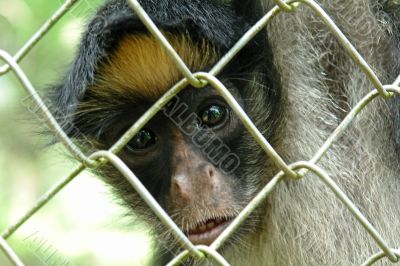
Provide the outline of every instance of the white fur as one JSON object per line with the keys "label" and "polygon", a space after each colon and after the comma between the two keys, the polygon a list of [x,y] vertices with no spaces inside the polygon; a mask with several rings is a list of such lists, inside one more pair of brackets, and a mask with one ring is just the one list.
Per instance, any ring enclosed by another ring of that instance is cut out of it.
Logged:
{"label": "white fur", "polygon": [[[311,158],[351,108],[373,88],[372,84],[335,40],[321,21],[305,5],[295,13],[281,14],[273,20],[267,29],[277,67],[282,76],[285,101],[284,125],[280,134],[281,144],[277,149],[288,163]],[[254,238],[245,240],[244,245],[252,244],[250,249],[232,248],[224,254],[233,265],[359,265],[372,255],[380,250],[373,240],[344,206],[317,177],[309,174],[301,181],[288,180],[280,184],[263,208],[268,208],[268,214],[264,221],[263,234],[257,234]],[[393,123],[387,102],[377,99],[360,114],[342,139],[336,143],[319,164],[348,195],[393,248],[400,246],[400,159],[394,148]],[[387,66],[395,66],[393,55],[394,48],[390,46],[387,24],[383,21],[378,21],[373,13],[371,4],[365,0],[324,1],[327,12],[334,16],[336,23],[342,29],[384,82],[391,83],[395,79],[387,74]],[[266,11],[271,7],[271,1],[266,0]]]}

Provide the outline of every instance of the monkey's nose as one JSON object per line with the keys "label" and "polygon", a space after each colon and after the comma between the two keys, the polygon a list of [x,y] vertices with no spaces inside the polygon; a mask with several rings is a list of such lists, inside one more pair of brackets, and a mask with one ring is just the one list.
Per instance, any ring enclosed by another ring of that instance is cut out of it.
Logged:
{"label": "monkey's nose", "polygon": [[176,198],[180,200],[182,200],[186,202],[190,201],[191,197],[193,196],[193,192],[191,193],[192,188],[190,183],[186,175],[182,174],[181,174],[174,176],[171,181],[171,192],[172,198]]}
{"label": "monkey's nose", "polygon": [[206,164],[201,164],[196,167],[191,168],[187,167],[184,172],[183,170],[178,174],[173,175],[171,181],[171,197],[176,204],[180,205],[187,205],[190,201],[194,201],[198,199],[206,200],[210,197],[212,197],[215,192],[216,183],[218,182],[217,173],[216,169],[212,165]]}

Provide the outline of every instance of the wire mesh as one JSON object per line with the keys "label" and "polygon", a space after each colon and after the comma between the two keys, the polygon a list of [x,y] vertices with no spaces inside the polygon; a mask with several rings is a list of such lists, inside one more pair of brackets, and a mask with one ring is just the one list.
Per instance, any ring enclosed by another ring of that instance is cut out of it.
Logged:
{"label": "wire mesh", "polygon": [[[308,171],[317,175],[345,206],[375,241],[380,248],[380,252],[371,256],[363,265],[371,265],[384,258],[388,258],[391,262],[398,262],[400,258],[400,250],[390,247],[382,236],[324,170],[320,168],[316,164],[347,129],[360,112],[375,99],[381,97],[386,99],[400,93],[400,77],[391,85],[383,85],[369,65],[321,7],[314,0],[302,0],[285,2],[281,0],[275,0],[276,6],[272,9],[245,33],[242,37],[220,61],[207,73],[192,73],[169,43],[165,37],[146,13],[137,0],[128,0],[129,5],[142,21],[147,28],[165,49],[182,74],[184,78],[163,95],[109,150],[96,152],[87,157],[67,136],[58,124],[33,86],[18,64],[29,52],[67,12],[78,0],[67,0],[24,46],[13,56],[0,49],[0,57],[5,63],[0,69],[0,76],[10,71],[14,73],[23,87],[43,113],[47,124],[62,143],[80,164],[57,184],[41,197],[31,209],[13,225],[9,227],[0,235],[0,248],[14,265],[24,265],[20,259],[6,241],[13,234],[39,210],[83,171],[88,168],[92,168],[108,163],[114,166],[129,182],[158,217],[162,223],[168,227],[185,249],[182,253],[175,257],[168,265],[176,265],[182,262],[189,256],[198,259],[209,259],[221,265],[230,265],[218,251],[223,244],[248,217],[273,191],[286,176],[296,180],[303,178]],[[116,154],[135,136],[137,132],[175,96],[189,85],[200,88],[209,85],[215,88],[226,101],[239,118],[249,132],[272,160],[281,170],[255,197],[241,212],[218,238],[209,246],[195,246],[190,241],[141,183],[135,175]],[[328,30],[332,33],[354,61],[367,76],[376,89],[367,94],[347,115],[309,162],[297,162],[289,165],[280,156],[263,136],[221,81],[216,77],[244,46],[276,16],[282,12],[295,12],[300,3],[307,6],[325,23]]]}

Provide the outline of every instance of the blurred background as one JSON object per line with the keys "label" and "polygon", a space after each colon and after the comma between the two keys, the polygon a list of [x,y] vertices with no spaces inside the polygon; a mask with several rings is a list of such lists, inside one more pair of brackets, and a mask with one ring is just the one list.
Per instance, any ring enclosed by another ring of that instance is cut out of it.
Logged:
{"label": "blurred background", "polygon": [[[86,172],[77,178],[12,236],[8,241],[26,265],[97,265],[146,265],[151,257],[151,243],[144,225],[133,224],[128,218],[122,218],[123,210],[113,203],[107,189],[95,176]],[[39,197],[67,174],[77,163],[67,157],[63,148],[59,145],[48,146],[49,138],[40,134],[42,123],[35,114],[30,113],[26,105],[27,95],[12,72],[0,77],[0,232],[15,222],[36,202]],[[22,61],[20,65],[41,95],[45,94],[45,88],[57,81],[64,72],[75,51],[85,24],[102,0],[80,0]],[[14,55],[39,28],[62,4],[64,0],[0,0],[0,48]],[[0,251],[0,266],[11,265]]]}

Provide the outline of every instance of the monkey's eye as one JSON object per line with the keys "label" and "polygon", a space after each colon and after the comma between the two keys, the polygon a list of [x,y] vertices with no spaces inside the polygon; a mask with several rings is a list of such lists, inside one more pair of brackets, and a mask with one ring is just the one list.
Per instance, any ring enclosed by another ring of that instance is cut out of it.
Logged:
{"label": "monkey's eye", "polygon": [[215,127],[221,125],[225,122],[228,115],[228,110],[223,106],[217,104],[214,104],[210,105],[202,111],[200,115],[202,124],[206,125],[210,127]]}
{"label": "monkey's eye", "polygon": [[147,149],[151,147],[156,144],[157,140],[156,136],[151,130],[147,129],[142,129],[135,135],[127,145],[127,148],[132,151],[142,151]]}

